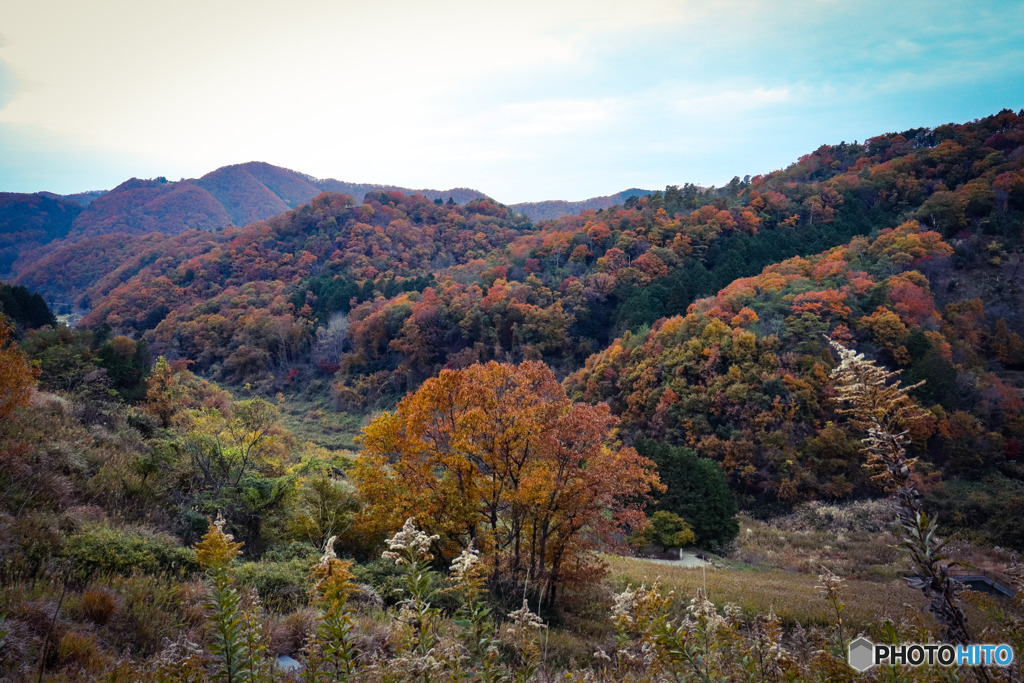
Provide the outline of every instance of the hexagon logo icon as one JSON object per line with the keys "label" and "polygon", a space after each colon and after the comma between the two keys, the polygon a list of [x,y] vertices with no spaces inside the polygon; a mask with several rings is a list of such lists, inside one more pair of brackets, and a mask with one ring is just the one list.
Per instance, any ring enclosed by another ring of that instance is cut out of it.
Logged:
{"label": "hexagon logo icon", "polygon": [[859,672],[863,672],[869,669],[875,665],[874,658],[874,647],[873,643],[864,637],[860,637],[850,643],[848,647],[848,662],[850,666]]}

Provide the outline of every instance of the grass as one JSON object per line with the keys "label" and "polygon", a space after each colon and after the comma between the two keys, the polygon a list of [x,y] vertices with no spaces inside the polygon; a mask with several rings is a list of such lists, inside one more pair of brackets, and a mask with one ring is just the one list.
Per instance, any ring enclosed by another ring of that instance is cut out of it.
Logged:
{"label": "grass", "polygon": [[[720,607],[729,602],[739,605],[747,618],[774,611],[786,627],[799,623],[804,626],[831,624],[834,620],[823,591],[816,587],[820,583],[817,576],[774,569],[716,569],[684,568],[656,564],[633,558],[607,556],[612,582],[620,589],[631,583],[635,586],[660,582],[664,591],[673,590],[684,606],[697,592],[698,588],[706,587],[709,599]],[[855,630],[866,631],[868,626],[886,616],[897,622],[923,620],[921,594],[909,588],[899,579],[882,583],[859,580],[846,580],[840,594],[845,606],[843,621]]]}
{"label": "grass", "polygon": [[339,412],[334,409],[327,398],[310,398],[290,395],[280,407],[282,412],[282,421],[286,428],[301,441],[307,441],[330,450],[357,450],[355,439],[369,419],[366,415]]}
{"label": "grass", "polygon": [[736,565],[767,569],[771,568],[817,576],[823,565],[844,578],[872,581],[888,581],[897,579],[899,571],[905,568],[904,559],[897,546],[897,538],[888,530],[862,530],[854,528],[838,528],[834,525],[803,524],[801,520],[790,517],[778,519],[768,523],[741,515],[739,519],[740,533],[734,543],[736,548],[729,555],[729,560]]}
{"label": "grass", "polygon": [[[913,623],[938,636],[939,628],[933,617],[925,612],[922,594],[907,587],[899,575],[908,568],[908,560],[892,530],[895,514],[890,501],[880,500],[831,505],[816,502],[798,508],[794,513],[765,522],[739,515],[740,533],[728,554],[715,560],[716,568],[696,569],[653,563],[628,557],[604,556],[611,570],[610,583],[616,591],[627,586],[660,582],[664,591],[675,590],[680,609],[705,586],[709,597],[720,608],[729,601],[740,606],[748,618],[773,610],[786,626],[826,626],[835,621],[817,576],[824,566],[845,580],[839,596],[846,605],[842,617],[849,630],[866,633],[877,627],[885,616],[897,623]],[[980,546],[956,537],[945,547],[951,561],[1002,576],[1017,557],[1005,550]],[[1024,614],[1005,601],[994,602],[968,592],[965,596],[967,617],[977,632],[988,623],[992,609]]]}

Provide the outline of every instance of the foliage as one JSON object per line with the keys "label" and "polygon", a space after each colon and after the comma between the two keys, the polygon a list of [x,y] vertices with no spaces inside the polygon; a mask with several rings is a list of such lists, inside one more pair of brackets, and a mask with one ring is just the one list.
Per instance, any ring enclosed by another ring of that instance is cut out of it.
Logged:
{"label": "foliage", "polygon": [[[984,346],[984,320],[976,304],[948,304],[940,314],[933,292],[948,288],[929,284],[947,282],[951,249],[937,234],[909,221],[870,240],[858,239],[845,246],[805,258],[794,258],[767,268],[759,276],[735,281],[716,296],[696,302],[686,315],[659,321],[645,337],[623,336],[565,380],[570,396],[592,402],[607,401],[634,438],[647,437],[671,445],[686,446],[721,465],[742,507],[772,512],[814,498],[840,499],[872,492],[867,476],[856,464],[857,440],[851,427],[837,419],[827,375],[831,364],[823,335],[840,340],[861,339],[883,359],[908,366],[914,375],[936,380],[915,389],[914,396],[939,401],[928,418],[915,426],[913,450],[927,459],[932,468],[954,476],[978,476],[1001,463],[1008,445],[1019,438],[1020,390],[990,371],[990,366],[967,355],[966,349]],[[997,433],[982,425],[1000,425]],[[942,404],[957,408],[950,413]]]}
{"label": "foliage", "polygon": [[65,237],[69,232],[75,218],[80,214],[82,207],[75,201],[46,193],[21,194],[0,192],[0,275],[5,275],[19,259],[21,255],[50,242]]}
{"label": "foliage", "polygon": [[488,562],[495,582],[521,586],[526,584],[552,604],[559,583],[594,579],[587,549],[615,542],[616,534],[646,525],[641,503],[649,490],[658,486],[652,463],[629,448],[617,448],[607,443],[615,421],[606,408],[571,403],[547,366],[533,362],[515,366],[490,363],[456,371],[445,371],[400,402],[395,412],[380,416],[364,430],[363,453],[351,475],[367,504],[358,521],[358,528],[368,534],[380,533],[415,515],[426,530],[439,535],[441,552],[453,555],[475,541]]}
{"label": "foliage", "polygon": [[[82,329],[40,326],[25,332],[20,351],[3,326],[1,404],[0,429],[1,678],[138,680],[270,679],[273,653],[303,659],[307,680],[552,680],[569,675],[591,680],[844,680],[852,676],[841,647],[858,629],[879,642],[939,637],[928,615],[904,609],[910,588],[893,579],[902,565],[890,534],[892,503],[823,504],[877,493],[860,455],[864,428],[873,428],[872,458],[901,492],[903,539],[914,558],[912,584],[926,591],[946,637],[964,639],[944,555],[994,569],[1010,559],[1006,550],[977,551],[961,538],[940,549],[932,509],[969,538],[1021,547],[1023,406],[1018,369],[1024,368],[1022,115],[1006,111],[974,122],[877,136],[862,144],[823,146],[786,169],[717,188],[677,187],[536,226],[486,198],[459,205],[378,189],[361,198],[328,193],[297,209],[314,183],[254,163],[192,182],[132,181],[98,202],[91,226],[26,266],[21,281],[69,309],[92,309]],[[643,505],[655,482],[655,463],[665,486],[650,527],[675,545],[685,522],[700,544],[732,552],[706,573],[592,554],[645,527]],[[899,426],[890,411],[842,412],[827,339],[860,346],[878,364],[877,396],[920,418]],[[1017,607],[970,597],[962,610],[988,642],[1024,642]],[[355,471],[341,451],[365,413],[408,394],[395,410],[370,421]],[[391,537],[403,565],[381,559],[362,566],[334,557],[335,550],[366,559],[411,516],[420,527]],[[217,199],[249,174],[255,202],[226,210]],[[135,236],[103,231],[144,230],[158,216],[172,217],[182,234]],[[617,592],[597,582],[603,562],[642,586]],[[774,526],[742,515],[739,536],[728,486],[748,513],[789,512]],[[202,534],[207,586],[188,576],[195,560],[184,547]],[[306,446],[280,424],[282,410],[307,439],[325,426],[342,433]],[[926,680],[934,670],[874,671],[876,679]],[[17,287],[0,289],[1,299],[37,307],[39,300]],[[293,211],[240,228],[200,230],[283,210]],[[203,223],[207,194],[227,213],[217,225]],[[245,542],[246,562],[236,565],[229,531]],[[237,398],[187,370],[233,383]],[[896,368],[915,386],[899,389],[886,374]],[[163,354],[148,381],[148,346]],[[676,594],[649,587],[656,572]],[[989,679],[1019,677],[1019,671],[990,670]],[[221,528],[209,529],[206,516],[223,511]]]}
{"label": "foliage", "polygon": [[243,543],[234,542],[233,537],[224,531],[224,518],[218,518],[215,522],[211,522],[207,533],[195,547],[196,559],[209,576],[210,584],[204,605],[212,638],[210,649],[216,665],[212,678],[233,683],[237,681],[258,680],[260,644],[252,632],[254,625],[243,613],[241,607],[241,596],[235,587],[230,566],[239,553]]}
{"label": "foliage", "polygon": [[356,666],[352,615],[347,604],[349,597],[359,590],[351,580],[353,576],[350,571],[353,561],[340,561],[333,553],[333,536],[326,543],[323,557],[312,570],[313,585],[311,592],[322,612],[316,631],[307,645],[308,654],[306,678],[314,679],[321,674],[330,676],[332,680],[347,681],[352,674]]}
{"label": "foliage", "polygon": [[23,286],[13,286],[0,282],[0,313],[8,317],[14,324],[29,328],[36,328],[48,325],[56,325],[56,319],[44,300],[38,293],[31,292]]}
{"label": "foliage", "polygon": [[348,529],[360,506],[352,485],[346,480],[332,477],[324,472],[319,472],[302,482],[290,507],[289,531],[292,536],[309,542],[315,547],[323,547],[330,538],[339,536]]}
{"label": "foliage", "polygon": [[11,339],[11,329],[5,317],[0,313],[0,419],[7,418],[19,407],[26,405],[38,371],[29,365],[25,357]]}
{"label": "foliage", "polygon": [[111,336],[109,326],[101,326],[94,330],[79,331],[59,325],[29,331],[22,346],[28,357],[39,365],[39,383],[45,389],[86,395],[93,399],[111,400],[116,396],[133,403],[143,398],[150,361],[147,342],[143,339],[137,342],[123,335]]}
{"label": "foliage", "polygon": [[651,545],[660,546],[665,552],[672,548],[679,548],[693,544],[696,537],[689,523],[677,514],[663,510],[659,510],[650,517],[650,524],[640,535],[641,540]]}
{"label": "foliage", "polygon": [[72,534],[64,542],[63,557],[68,561],[71,574],[83,581],[95,573],[128,575],[135,571],[146,573],[168,572],[174,575],[186,575],[198,569],[197,558],[189,549],[178,546],[174,539],[163,535],[107,526],[88,526]]}
{"label": "foliage", "polygon": [[739,528],[735,519],[736,509],[734,498],[720,467],[712,461],[700,458],[692,449],[669,446],[649,440],[642,440],[637,443],[638,452],[657,463],[660,482],[667,488],[657,499],[658,510],[673,513],[686,520],[695,535],[694,542],[704,548],[717,548],[728,544],[738,533]]}

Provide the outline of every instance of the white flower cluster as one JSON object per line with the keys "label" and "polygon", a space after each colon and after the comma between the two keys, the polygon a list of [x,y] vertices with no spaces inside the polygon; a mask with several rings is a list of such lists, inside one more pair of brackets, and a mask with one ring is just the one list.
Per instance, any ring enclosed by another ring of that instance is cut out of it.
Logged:
{"label": "white flower cluster", "polygon": [[408,518],[400,531],[386,541],[390,550],[382,553],[382,558],[393,560],[399,565],[407,563],[406,554],[428,560],[433,558],[428,551],[432,542],[439,539],[438,535],[427,536],[424,532],[417,529],[413,518]]}
{"label": "white flower cluster", "polygon": [[453,560],[450,568],[450,572],[452,580],[458,583],[464,583],[471,574],[473,569],[480,561],[479,553],[472,543]]}
{"label": "white flower cluster", "polygon": [[821,573],[819,573],[818,578],[821,583],[815,587],[821,589],[828,593],[835,592],[842,588],[843,579],[824,566],[821,566]]}
{"label": "white flower cluster", "polygon": [[526,599],[524,598],[521,609],[509,613],[508,616],[519,630],[524,630],[528,628],[539,629],[546,628],[546,626],[541,618],[530,610]]}
{"label": "white flower cluster", "polygon": [[734,603],[727,603],[723,609],[726,621],[732,625],[737,625],[741,623],[742,617],[742,608],[738,605]]}
{"label": "white flower cluster", "polygon": [[323,566],[329,566],[332,559],[336,559],[336,554],[334,550],[334,546],[337,536],[331,536],[324,547],[324,552],[319,564]]}
{"label": "white flower cluster", "polygon": [[221,511],[218,511],[217,516],[213,523],[214,527],[221,533],[225,536],[228,542],[234,541],[233,535],[228,533],[224,531],[224,525],[227,523]]}
{"label": "white flower cluster", "polygon": [[724,624],[724,620],[719,614],[715,606],[706,596],[705,592],[702,588],[698,588],[696,597],[691,600],[687,610],[690,616],[696,619],[703,619],[709,629],[714,629]]}
{"label": "white flower cluster", "polygon": [[[613,596],[612,619],[617,622],[621,620],[628,624],[632,624],[637,591],[633,590],[631,585],[624,590],[624,591]],[[640,590],[644,590],[642,585]]]}

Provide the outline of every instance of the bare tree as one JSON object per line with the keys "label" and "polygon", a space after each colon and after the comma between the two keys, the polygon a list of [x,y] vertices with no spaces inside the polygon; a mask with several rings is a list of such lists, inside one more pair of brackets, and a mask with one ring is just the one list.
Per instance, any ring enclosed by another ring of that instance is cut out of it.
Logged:
{"label": "bare tree", "polygon": [[313,357],[316,362],[325,361],[337,362],[340,358],[347,336],[347,331],[349,327],[349,322],[345,313],[335,312],[329,319],[327,325],[317,329],[313,352]]}

